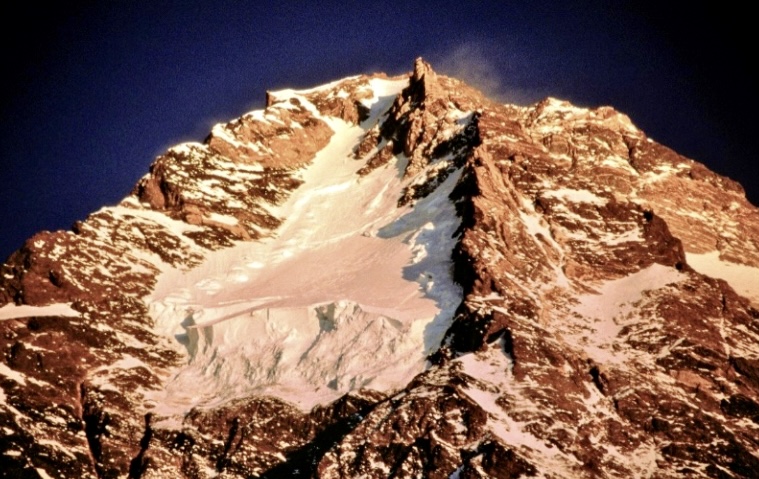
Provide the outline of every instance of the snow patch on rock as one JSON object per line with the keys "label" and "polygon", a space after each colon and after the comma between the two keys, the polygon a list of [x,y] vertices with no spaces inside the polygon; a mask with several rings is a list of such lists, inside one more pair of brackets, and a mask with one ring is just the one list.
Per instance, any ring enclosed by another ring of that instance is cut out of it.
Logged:
{"label": "snow patch on rock", "polygon": [[10,303],[0,307],[0,320],[32,317],[49,316],[74,317],[80,316],[80,313],[72,308],[70,303],[57,303],[43,306],[15,305]]}
{"label": "snow patch on rock", "polygon": [[717,250],[702,254],[686,253],[686,257],[687,263],[697,271],[708,276],[725,280],[737,293],[749,299],[755,307],[759,307],[759,268],[735,263],[720,259],[720,254]]}
{"label": "snow patch on rock", "polygon": [[580,295],[571,309],[572,314],[580,319],[577,325],[583,325],[583,332],[575,336],[568,334],[564,338],[577,343],[579,348],[587,353],[589,357],[603,364],[618,364],[628,360],[629,351],[615,348],[618,335],[625,325],[632,324],[639,320],[637,315],[648,293],[687,279],[687,275],[674,268],[655,263],[644,269],[624,277],[608,281],[597,286],[595,293]]}

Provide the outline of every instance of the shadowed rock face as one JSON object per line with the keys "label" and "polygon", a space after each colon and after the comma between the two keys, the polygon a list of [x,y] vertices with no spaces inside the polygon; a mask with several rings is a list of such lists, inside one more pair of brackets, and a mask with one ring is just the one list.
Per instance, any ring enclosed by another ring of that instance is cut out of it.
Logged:
{"label": "shadowed rock face", "polygon": [[[299,94],[269,93],[266,109],[215,127],[204,143],[180,145],[161,155],[123,203],[95,212],[68,232],[42,232],[33,237],[1,267],[0,302],[18,305],[0,310],[0,477],[154,478],[353,477],[507,478],[528,477],[759,477],[759,244],[759,210],[747,202],[739,185],[647,138],[626,116],[608,107],[585,109],[551,98],[529,107],[496,104],[457,80],[439,75],[419,58],[405,88],[394,97],[371,104],[373,77],[354,77]],[[451,178],[459,178],[449,197],[460,220],[451,257],[451,275],[464,293],[441,343],[429,356],[427,369],[400,389],[379,391],[358,385],[338,399],[305,411],[276,396],[252,394],[174,414],[160,413],[151,397],[191,361],[175,340],[159,333],[149,307],[161,272],[198,268],[211,252],[277,236],[284,219],[275,212],[304,182],[301,172],[332,139],[331,117],[363,128],[351,151],[360,180],[383,170],[401,173],[404,183],[397,205],[411,210]]]}

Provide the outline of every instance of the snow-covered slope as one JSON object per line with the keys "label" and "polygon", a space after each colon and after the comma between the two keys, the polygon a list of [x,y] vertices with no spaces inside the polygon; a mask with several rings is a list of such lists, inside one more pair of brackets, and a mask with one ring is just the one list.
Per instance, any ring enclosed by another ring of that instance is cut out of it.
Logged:
{"label": "snow-covered slope", "polygon": [[97,211],[69,232],[39,232],[1,270],[0,307],[0,476],[106,478],[358,477],[503,478],[530,477],[757,477],[759,454],[759,210],[747,203],[739,185],[652,141],[624,115],[608,107],[585,109],[551,98],[530,107],[496,104],[457,80],[441,76],[420,58],[409,77],[356,76],[307,90],[267,92],[267,107],[214,127],[204,143],[188,143],[168,149],[120,204]]}
{"label": "snow-covered slope", "polygon": [[[228,399],[254,393],[272,395],[291,401],[308,410],[362,386],[389,392],[401,388],[424,369],[425,357],[436,350],[461,299],[461,290],[451,278],[451,252],[455,243],[454,233],[460,222],[448,197],[455,183],[456,174],[413,207],[397,207],[404,183],[405,156],[399,155],[385,165],[361,177],[356,173],[365,165],[354,157],[353,148],[389,105],[355,126],[337,118],[324,117],[298,92],[275,93],[278,102],[296,98],[335,132],[327,145],[315,154],[311,164],[294,174],[301,184],[283,203],[267,210],[283,223],[266,238],[207,253],[201,264],[187,272],[176,268],[163,272],[148,301],[158,332],[169,338],[177,338],[189,355],[189,366],[179,371],[157,398],[156,412],[187,412],[192,406],[221,404]],[[369,84],[386,95],[396,96],[408,82],[375,79]],[[378,94],[364,103],[369,109],[380,100]]]}

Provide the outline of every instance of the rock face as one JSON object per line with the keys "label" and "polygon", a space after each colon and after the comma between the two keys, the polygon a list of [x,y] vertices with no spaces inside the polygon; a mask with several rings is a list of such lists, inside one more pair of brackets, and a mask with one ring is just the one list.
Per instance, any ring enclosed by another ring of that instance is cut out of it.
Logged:
{"label": "rock face", "polygon": [[458,80],[439,75],[420,58],[409,77],[357,76],[310,90],[267,93],[267,108],[215,127],[205,142],[180,145],[161,155],[120,205],[101,209],[67,232],[39,232],[1,266],[0,307],[0,476],[15,478],[267,478],[290,477],[351,478],[684,477],[759,478],[759,210],[746,201],[741,186],[654,142],[612,107],[585,109],[551,98],[529,107],[497,104]]}

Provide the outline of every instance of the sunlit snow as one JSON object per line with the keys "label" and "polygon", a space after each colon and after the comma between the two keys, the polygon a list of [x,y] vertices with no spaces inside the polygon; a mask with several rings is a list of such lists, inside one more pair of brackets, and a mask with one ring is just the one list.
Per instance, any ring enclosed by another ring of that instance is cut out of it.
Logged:
{"label": "sunlit snow", "polygon": [[548,198],[557,198],[579,203],[587,203],[599,206],[604,206],[607,202],[607,200],[596,195],[588,190],[580,190],[574,189],[563,188],[559,189],[544,192],[543,195]]}
{"label": "sunlit snow", "polygon": [[76,317],[81,314],[77,311],[72,309],[70,303],[59,303],[43,306],[15,305],[10,303],[0,307],[0,320],[29,317],[51,316]]}
{"label": "sunlit snow", "polygon": [[689,265],[699,272],[708,276],[725,280],[737,293],[747,298],[753,303],[755,307],[759,307],[759,268],[734,263],[720,259],[719,252],[715,250],[711,252],[703,254],[686,253],[686,259]]}
{"label": "sunlit snow", "polygon": [[640,302],[644,300],[646,292],[657,290],[667,285],[685,280],[688,276],[674,268],[655,263],[642,270],[624,277],[606,282],[597,287],[597,292],[578,296],[578,303],[572,307],[572,311],[583,319],[583,324],[587,321],[592,321],[592,334],[584,334],[582,338],[565,335],[565,340],[578,342],[578,348],[584,350],[587,355],[602,364],[623,362],[627,359],[625,354],[614,350],[613,346],[619,333],[625,325],[633,323],[638,319],[634,314],[640,307]]}
{"label": "sunlit snow", "polygon": [[[541,411],[535,407],[534,402],[522,396],[525,383],[516,381],[511,373],[512,362],[499,343],[493,343],[486,351],[468,354],[456,359],[461,363],[463,372],[479,380],[467,386],[464,392],[488,413],[488,428],[506,444],[528,457],[539,454],[542,462],[550,463],[552,471],[563,471],[562,477],[569,477],[572,466],[576,466],[576,459],[547,444],[531,432],[529,421],[515,421],[514,416],[527,418],[539,415]],[[499,404],[499,400],[506,397],[510,399],[507,403],[512,405],[509,413]]]}
{"label": "sunlit snow", "polygon": [[[210,405],[251,392],[276,395],[306,408],[333,399],[354,388],[365,387],[388,391],[399,388],[424,369],[426,356],[436,349],[461,299],[461,289],[451,281],[450,254],[456,240],[452,235],[460,222],[448,197],[459,175],[453,174],[431,195],[418,201],[414,207],[396,207],[405,181],[400,177],[406,163],[403,156],[362,178],[355,173],[364,165],[352,157],[352,150],[366,130],[337,119],[321,117],[336,131],[330,142],[300,174],[304,184],[284,203],[269,210],[284,221],[273,237],[209,253],[204,263],[189,271],[165,270],[149,302],[156,329],[187,353],[188,362],[153,399],[158,413],[168,414],[182,412],[195,405]],[[375,101],[385,101],[391,87],[398,91],[405,83],[388,81],[386,86],[374,79]],[[371,108],[375,118],[381,112]]]}

